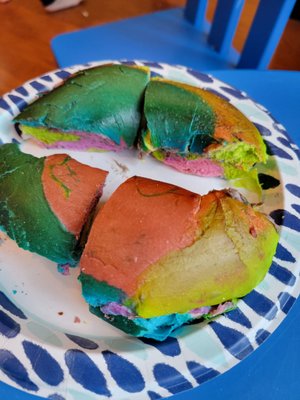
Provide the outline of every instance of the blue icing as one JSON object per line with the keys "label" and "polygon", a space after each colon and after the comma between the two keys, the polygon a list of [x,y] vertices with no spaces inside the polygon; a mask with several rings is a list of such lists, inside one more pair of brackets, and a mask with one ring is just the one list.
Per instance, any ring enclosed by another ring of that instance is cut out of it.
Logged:
{"label": "blue icing", "polygon": [[68,334],[66,334],[67,337],[75,343],[79,345],[81,347],[86,349],[93,350],[97,349],[99,347],[97,343],[94,342],[89,339],[84,338],[79,336]]}
{"label": "blue icing", "polygon": [[269,273],[278,279],[278,280],[287,285],[292,286],[295,284],[296,280],[296,278],[291,271],[290,271],[286,268],[281,266],[275,262],[273,262],[269,270]]}
{"label": "blue icing", "polygon": [[2,349],[0,352],[0,370],[13,381],[23,388],[30,391],[38,391],[39,389],[37,385],[31,381],[29,377],[26,369],[23,365],[10,351]]}
{"label": "blue icing", "polygon": [[172,337],[169,337],[164,340],[165,341],[159,342],[152,339],[142,338],[140,340],[146,344],[151,345],[153,346],[163,354],[169,356],[173,357],[177,356],[181,354],[181,350],[179,345],[178,340]]}
{"label": "blue icing", "polygon": [[223,86],[220,88],[234,97],[238,99],[244,99],[248,97],[239,90],[234,88],[232,88]]}
{"label": "blue icing", "polygon": [[101,395],[107,396],[107,397],[111,396],[110,392],[107,387],[106,381],[103,374],[96,365],[90,358],[87,354],[80,350],[74,349],[69,349],[65,354],[65,358],[66,364],[69,370],[70,374],[76,382],[86,389],[94,393]]}
{"label": "blue icing", "polygon": [[269,336],[270,335],[270,331],[269,333],[268,331],[263,329],[259,329],[256,334],[255,339],[258,345],[262,344]]}
{"label": "blue icing", "polygon": [[47,398],[51,400],[65,400],[65,398],[60,395],[56,394],[51,394],[53,395],[49,395]]}
{"label": "blue icing", "polygon": [[298,232],[300,232],[300,219],[286,210],[282,209],[278,209],[271,212],[270,215],[274,220],[277,225],[282,225],[294,230]]}
{"label": "blue icing", "polygon": [[27,319],[27,318],[21,310],[11,302],[11,301],[1,290],[0,293],[0,305],[8,311],[18,317],[22,319]]}
{"label": "blue icing", "polygon": [[263,136],[271,136],[272,134],[270,130],[264,126],[260,124],[255,122],[254,124],[258,130],[261,134]]}
{"label": "blue icing", "polygon": [[7,111],[13,116],[14,116],[14,113],[10,106],[4,99],[0,97],[0,108],[1,108]]}
{"label": "blue icing", "polygon": [[23,347],[25,351],[26,355],[30,361],[33,369],[40,378],[49,385],[56,386],[63,381],[64,377],[62,369],[56,360],[49,354],[47,350],[36,344],[32,343],[28,341],[23,341]]}
{"label": "blue icing", "polygon": [[286,189],[291,193],[297,197],[300,198],[300,186],[293,184],[286,184]]}
{"label": "blue icing", "polygon": [[295,297],[286,292],[281,292],[278,297],[280,304],[281,309],[286,315],[294,303],[296,299]]}
{"label": "blue icing", "polygon": [[201,81],[208,83],[212,83],[213,81],[213,79],[209,76],[206,74],[187,68],[187,72],[194,77]]}
{"label": "blue icing", "polygon": [[[137,336],[143,337],[150,338],[161,341],[166,339],[174,330],[193,319],[191,315],[187,313],[183,314],[170,314],[165,316],[155,317],[147,319],[138,317],[131,320],[121,316],[116,316],[112,319],[107,318],[107,321],[115,326],[120,327],[126,332],[132,335]],[[95,314],[105,319],[105,314],[102,314],[99,308],[90,306],[90,311]]]}
{"label": "blue icing", "polygon": [[134,364],[122,357],[112,352],[107,350],[102,352],[104,358],[108,368],[113,378],[119,386],[124,390],[131,393],[141,392],[145,387],[145,382],[143,376]]}
{"label": "blue icing", "polygon": [[224,316],[235,322],[239,323],[241,325],[246,327],[250,329],[252,326],[251,322],[242,311],[238,308],[236,308],[224,314]]}
{"label": "blue icing", "polygon": [[46,86],[41,83],[37,81],[31,81],[30,84],[32,87],[40,93],[44,93],[45,92],[50,90],[46,87]]}
{"label": "blue icing", "polygon": [[280,158],[291,160],[294,158],[288,153],[280,147],[279,147],[272,143],[266,140],[265,141],[265,142],[267,146],[267,153],[270,155],[275,155],[279,157]]}
{"label": "blue icing", "polygon": [[27,90],[22,86],[21,86],[17,88],[16,87],[15,91],[20,94],[24,96],[28,96],[29,94]]}
{"label": "blue icing", "polygon": [[220,372],[212,368],[205,367],[205,366],[193,361],[189,361],[188,363],[187,361],[187,366],[190,372],[199,385],[219,375],[221,373]]}
{"label": "blue icing", "polygon": [[149,318],[150,319],[139,318],[135,318],[135,323],[140,327],[146,331],[147,333],[144,334],[145,337],[149,337],[156,340],[164,340],[176,329],[189,321],[193,318],[187,313],[184,314],[170,314],[165,316]]}
{"label": "blue icing", "polygon": [[297,211],[299,214],[300,212],[300,205],[296,204],[293,204],[291,205],[293,209]]}
{"label": "blue icing", "polygon": [[70,72],[63,70],[59,70],[61,71],[58,71],[54,74],[58,77],[62,79],[65,79],[71,76],[72,74]]}
{"label": "blue icing", "polygon": [[281,260],[290,262],[295,263],[296,261],[296,260],[292,254],[284,247],[279,243],[278,243],[275,256],[276,257]]}
{"label": "blue icing", "polygon": [[276,315],[278,310],[276,305],[268,298],[255,290],[253,290],[253,291],[244,297],[243,296],[243,301],[250,307],[259,315],[262,316],[268,320],[270,320],[274,319]]}
{"label": "blue icing", "polygon": [[8,96],[11,101],[17,106],[20,111],[29,104],[21,97],[15,95],[9,94]]}
{"label": "blue icing", "polygon": [[250,354],[254,350],[250,342],[246,336],[241,332],[237,330],[223,325],[217,322],[213,321],[209,324],[218,337],[225,348],[227,350],[235,357],[240,360],[241,360]]}
{"label": "blue icing", "polygon": [[152,391],[148,391],[147,393],[149,397],[150,400],[155,400],[160,399],[163,397],[158,394]]}
{"label": "blue icing", "polygon": [[230,101],[230,99],[223,94],[211,88],[204,88],[208,91],[227,101]]}
{"label": "blue icing", "polygon": [[8,338],[13,338],[17,336],[19,334],[20,330],[20,325],[9,316],[1,310],[0,311],[0,333]]}
{"label": "blue icing", "polygon": [[111,302],[121,302],[123,298],[127,295],[120,289],[114,287],[105,282],[96,281],[92,276],[82,273],[81,272],[78,278],[82,285],[82,294],[88,304],[94,307],[97,307],[103,304]]}
{"label": "blue icing", "polygon": [[175,394],[182,391],[187,390],[192,388],[192,385],[178,370],[171,366],[164,363],[159,363],[154,366],[153,372],[155,379],[160,386],[168,390],[170,393]]}

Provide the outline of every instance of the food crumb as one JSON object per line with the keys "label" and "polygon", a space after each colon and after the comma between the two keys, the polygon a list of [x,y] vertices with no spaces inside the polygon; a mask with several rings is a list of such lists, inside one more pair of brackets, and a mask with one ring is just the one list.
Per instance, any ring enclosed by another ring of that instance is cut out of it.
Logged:
{"label": "food crumb", "polygon": [[59,313],[58,311],[58,315],[62,316],[64,314],[61,310]]}
{"label": "food crumb", "polygon": [[75,316],[74,321],[74,323],[80,323],[81,321],[79,317],[77,316]]}
{"label": "food crumb", "polygon": [[58,264],[57,267],[57,271],[63,275],[65,276],[70,275],[70,266],[67,262],[66,264]]}
{"label": "food crumb", "polygon": [[83,10],[85,11],[81,11],[83,12],[81,13],[83,17],[88,18],[89,16],[89,12],[87,10]]}
{"label": "food crumb", "polygon": [[115,163],[120,169],[122,173],[127,173],[129,170],[127,166],[121,163],[116,160],[113,160]]}

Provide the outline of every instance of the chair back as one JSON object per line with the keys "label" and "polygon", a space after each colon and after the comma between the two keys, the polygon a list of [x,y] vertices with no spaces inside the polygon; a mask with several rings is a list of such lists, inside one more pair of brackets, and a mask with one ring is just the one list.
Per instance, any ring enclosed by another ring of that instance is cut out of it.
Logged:
{"label": "chair back", "polygon": [[174,8],[135,17],[59,35],[52,40],[52,48],[60,67],[102,59],[149,60],[155,62],[163,62],[176,65],[182,65],[199,70],[206,71],[237,68],[260,69],[266,69],[276,48],[296,0],[260,0],[248,36],[241,54],[233,48],[232,43],[240,18],[245,3],[252,0],[219,0],[217,4],[212,22],[208,22],[206,18],[207,9],[209,0],[187,0],[185,8]]}
{"label": "chair back", "polygon": [[206,19],[206,15],[208,0],[188,0],[186,4],[184,15],[187,20],[194,25],[195,28],[208,34],[207,41],[222,57],[234,64],[238,68],[261,69],[267,68],[275,51],[282,34],[296,1],[297,0],[260,0],[254,18],[241,54],[239,54],[232,48],[232,41],[238,25],[245,0],[218,0],[212,23],[209,23]]}

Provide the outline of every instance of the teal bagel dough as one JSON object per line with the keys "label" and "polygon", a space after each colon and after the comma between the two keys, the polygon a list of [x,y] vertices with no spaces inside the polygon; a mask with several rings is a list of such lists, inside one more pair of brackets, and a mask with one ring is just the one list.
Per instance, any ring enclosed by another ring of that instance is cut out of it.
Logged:
{"label": "teal bagel dough", "polygon": [[[97,67],[83,70],[72,76],[52,91],[45,94],[35,102],[28,106],[16,117],[15,121],[20,123],[26,134],[26,126],[29,134],[36,135],[41,141],[52,133],[77,133],[81,132],[104,136],[117,145],[133,146],[139,129],[142,111],[144,90],[149,80],[149,70],[144,67],[131,67],[124,65],[104,65]],[[39,131],[32,128],[46,128],[54,132],[47,131],[39,135]],[[77,138],[65,136],[65,141],[73,141]],[[64,136],[60,135],[59,141],[64,141]]]}

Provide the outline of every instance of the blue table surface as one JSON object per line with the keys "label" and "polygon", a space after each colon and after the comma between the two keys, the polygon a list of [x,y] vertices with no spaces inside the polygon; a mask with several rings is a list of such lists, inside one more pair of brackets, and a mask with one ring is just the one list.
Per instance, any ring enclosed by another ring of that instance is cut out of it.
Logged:
{"label": "blue table surface", "polygon": [[[288,315],[276,330],[258,349],[232,369],[195,389],[181,393],[171,397],[172,400],[190,400],[194,399],[209,400],[239,399],[248,400],[300,400],[300,299],[298,298]],[[235,87],[245,91],[257,102],[265,106],[286,128],[294,142],[300,145],[300,72],[276,71],[230,70],[223,71],[210,71],[216,77]],[[0,400],[32,400],[40,398],[20,391],[0,382]]]}

